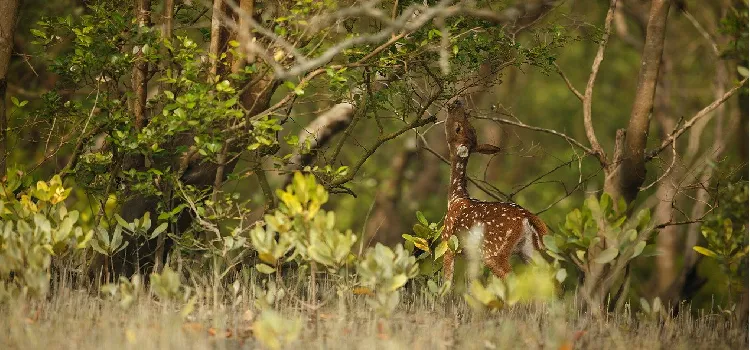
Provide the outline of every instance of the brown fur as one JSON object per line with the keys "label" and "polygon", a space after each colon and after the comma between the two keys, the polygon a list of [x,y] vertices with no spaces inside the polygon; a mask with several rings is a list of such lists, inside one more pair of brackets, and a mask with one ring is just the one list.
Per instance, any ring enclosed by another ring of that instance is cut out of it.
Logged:
{"label": "brown fur", "polygon": [[[484,237],[482,245],[482,255],[485,263],[495,275],[502,278],[511,270],[509,259],[512,254],[519,254],[525,262],[529,260],[534,250],[543,251],[542,236],[547,233],[547,228],[542,220],[527,210],[514,203],[506,202],[484,202],[472,199],[468,196],[466,180],[466,170],[470,153],[496,153],[500,149],[488,144],[477,145],[476,134],[470,123],[462,101],[458,100],[449,107],[449,114],[445,125],[451,163],[451,182],[449,190],[449,199],[442,239],[447,241],[453,235],[457,235],[467,231],[478,224],[484,225]],[[444,276],[449,280],[453,278],[453,252],[449,250],[444,256]]]}

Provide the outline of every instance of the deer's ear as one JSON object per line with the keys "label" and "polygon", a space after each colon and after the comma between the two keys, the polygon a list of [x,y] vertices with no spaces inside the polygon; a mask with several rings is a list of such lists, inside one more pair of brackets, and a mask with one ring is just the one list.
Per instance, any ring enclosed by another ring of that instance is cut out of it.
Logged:
{"label": "deer's ear", "polygon": [[502,150],[500,148],[493,145],[487,144],[480,144],[475,147],[474,152],[485,154],[493,154],[497,153]]}

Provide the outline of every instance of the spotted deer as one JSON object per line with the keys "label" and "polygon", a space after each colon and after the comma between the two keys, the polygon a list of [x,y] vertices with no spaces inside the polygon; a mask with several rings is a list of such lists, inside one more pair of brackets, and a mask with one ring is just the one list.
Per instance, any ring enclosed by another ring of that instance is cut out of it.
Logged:
{"label": "spotted deer", "polygon": [[[524,262],[528,262],[535,249],[542,251],[542,236],[547,233],[547,227],[540,218],[515,203],[509,202],[485,202],[468,197],[466,170],[471,153],[495,154],[500,148],[487,144],[478,144],[475,131],[469,120],[463,101],[457,100],[448,107],[448,116],[445,122],[446,139],[449,147],[451,171],[447,210],[444,221],[445,225],[441,238],[446,242],[452,236],[464,233],[475,225],[481,225],[485,229],[481,249],[484,262],[496,276],[502,278],[511,270],[509,259],[512,254],[519,254]],[[453,278],[454,254],[450,249],[444,254],[444,275],[447,281]]]}

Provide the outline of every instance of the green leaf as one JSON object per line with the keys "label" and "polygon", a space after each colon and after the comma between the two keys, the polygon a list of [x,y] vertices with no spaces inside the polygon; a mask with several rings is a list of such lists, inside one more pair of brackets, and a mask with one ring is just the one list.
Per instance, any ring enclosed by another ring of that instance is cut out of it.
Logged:
{"label": "green leaf", "polygon": [[271,274],[275,272],[277,270],[276,269],[270,266],[263,263],[259,263],[255,265],[255,269],[259,272],[265,274]]}
{"label": "green leaf", "polygon": [[601,209],[605,214],[609,211],[610,207],[611,202],[612,204],[611,198],[609,194],[605,192],[601,196],[599,204]]}
{"label": "green leaf", "polygon": [[560,283],[563,283],[567,276],[567,271],[563,268],[562,268],[558,270],[555,276],[556,280]]}
{"label": "green leaf", "polygon": [[457,236],[456,235],[452,235],[449,240],[449,247],[452,251],[457,252],[459,248],[459,241]]}
{"label": "green leaf", "polygon": [[580,261],[584,262],[586,261],[585,258],[586,251],[582,250],[577,250],[576,253],[576,255]]}
{"label": "green leaf", "polygon": [[643,209],[637,214],[638,226],[639,229],[645,228],[650,222],[651,220],[651,214],[649,210],[647,209]]}
{"label": "green leaf", "polygon": [[124,228],[129,229],[131,225],[120,216],[118,214],[114,214],[114,216],[118,224]]}
{"label": "green leaf", "polygon": [[441,241],[435,249],[435,255],[434,259],[436,260],[441,257],[447,252],[448,248],[448,242],[446,241]]}
{"label": "green leaf", "polygon": [[415,246],[416,247],[428,253],[432,252],[431,251],[428,243],[425,239],[418,237],[416,237],[413,242]]}
{"label": "green leaf", "polygon": [[543,237],[543,241],[544,245],[548,250],[558,254],[560,253],[560,251],[554,237],[550,235],[544,235]]}
{"label": "green leaf", "polygon": [[748,78],[748,69],[747,67],[739,66],[737,68],[738,73],[742,76],[746,78],[747,76]]}
{"label": "green leaf", "polygon": [[634,251],[630,259],[636,258],[638,256],[642,253],[646,245],[646,241],[641,241],[635,246]]}
{"label": "green leaf", "polygon": [[418,220],[421,224],[425,226],[429,226],[429,224],[422,212],[418,211],[417,210],[416,215]]}
{"label": "green leaf", "polygon": [[431,237],[431,233],[430,229],[425,226],[427,225],[418,224],[413,225],[413,230],[416,234],[416,236],[425,238],[429,238]]}
{"label": "green leaf", "polygon": [[161,233],[165,231],[168,227],[168,223],[166,222],[163,223],[157,227],[155,229],[152,233],[150,237],[150,239],[154,239],[155,238]]}
{"label": "green leaf", "polygon": [[711,250],[704,247],[699,246],[695,246],[694,245],[693,250],[705,256],[711,257],[713,258],[717,258],[718,256],[716,253]]}
{"label": "green leaf", "polygon": [[617,248],[612,247],[605,250],[600,253],[594,260],[594,262],[601,264],[609,263],[613,260],[618,256],[619,252]]}
{"label": "green leaf", "polygon": [[394,276],[388,288],[388,291],[394,291],[403,286],[408,280],[407,276],[404,274],[400,274],[395,276]]}

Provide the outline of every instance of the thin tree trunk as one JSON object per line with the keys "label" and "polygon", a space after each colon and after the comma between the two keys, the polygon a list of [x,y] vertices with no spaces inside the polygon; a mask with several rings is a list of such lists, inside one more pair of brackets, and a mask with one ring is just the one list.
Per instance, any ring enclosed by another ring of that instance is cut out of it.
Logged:
{"label": "thin tree trunk", "polygon": [[8,145],[7,133],[8,127],[6,99],[7,85],[7,75],[13,48],[19,0],[4,0],[0,2],[0,182],[5,177],[7,169]]}
{"label": "thin tree trunk", "polygon": [[[730,140],[725,136],[727,130],[734,130],[739,126],[741,118],[741,108],[735,108],[731,102],[729,106],[723,105],[717,109],[715,121],[713,143],[705,155],[695,162],[704,167],[697,182],[706,185],[710,182],[715,169],[707,164],[720,158],[727,147]],[[698,244],[700,236],[700,223],[693,223],[688,226],[683,249],[683,265],[679,273],[675,278],[666,295],[670,299],[674,300],[689,297],[685,292],[689,292],[686,287],[689,283],[688,278],[698,262],[700,258],[692,248]],[[695,195],[695,202],[692,209],[691,218],[699,218],[703,216],[706,210],[707,203],[711,201],[711,194],[706,190],[707,186],[700,186]],[[724,62],[720,62],[717,68],[717,74],[715,96],[722,96],[726,90],[726,86],[729,82],[727,69]],[[729,116],[728,121],[724,122],[724,113]],[[748,102],[744,101],[739,105],[744,105]],[[727,114],[726,109],[732,111]]]}
{"label": "thin tree trunk", "polygon": [[405,176],[405,172],[418,150],[416,143],[414,139],[408,139],[403,149],[391,162],[389,169],[390,176],[383,183],[376,195],[374,212],[366,225],[366,244],[378,242],[387,245],[394,245],[401,241],[401,236],[406,230],[403,220],[403,214],[399,210],[399,205],[402,195],[402,187]]}
{"label": "thin tree trunk", "polygon": [[646,176],[645,161],[644,155],[648,133],[650,119],[663,51],[666,27],[671,0],[653,0],[650,11],[637,88],[633,106],[622,150],[622,164],[613,164],[615,174],[609,174],[605,183],[605,191],[616,197],[622,196],[628,204],[634,200]]}
{"label": "thin tree trunk", "polygon": [[[139,49],[135,56],[135,62],[132,73],[132,87],[135,97],[132,105],[136,128],[140,130],[146,125],[146,111],[147,85],[148,81],[147,77],[149,65],[147,61],[146,63],[143,51]],[[150,26],[150,16],[151,0],[136,0],[135,16],[138,23],[139,28]]]}
{"label": "thin tree trunk", "polygon": [[[238,29],[236,35],[239,40],[240,46],[240,51],[247,54],[251,51],[247,47],[248,44],[253,42],[253,34],[248,20],[254,15],[255,7],[255,0],[240,0],[239,5],[240,10],[237,15],[238,21]],[[240,59],[236,59],[232,67],[232,72],[237,72],[245,66],[249,62],[255,62],[255,57],[248,55],[247,57],[243,57]]]}
{"label": "thin tree trunk", "polygon": [[223,64],[221,61],[221,54],[224,50],[228,41],[229,36],[229,32],[225,24],[226,19],[229,15],[228,11],[229,9],[224,0],[213,0],[211,31],[211,38],[209,52],[210,70],[213,75],[221,75],[224,73]]}
{"label": "thin tree trunk", "polygon": [[[656,238],[658,250],[662,253],[656,257],[656,295],[663,297],[676,277],[675,265],[677,257],[677,238],[680,226],[667,226],[660,231]],[[667,139],[675,126],[675,122],[670,104],[671,90],[671,83],[669,73],[671,69],[671,62],[666,56],[663,60],[663,67],[660,73],[658,92],[654,108],[654,115],[660,126],[662,139]],[[677,190],[675,183],[676,171],[675,169],[658,184],[656,195],[659,202],[654,211],[654,219],[658,222],[668,222],[672,220],[674,211],[672,206]],[[668,170],[671,163],[671,153],[666,159],[664,168]]]}
{"label": "thin tree trunk", "polygon": [[[164,40],[171,40],[173,29],[174,0],[165,0],[163,9],[162,38]],[[167,231],[160,233],[157,240],[154,262],[154,270],[157,274],[161,272],[163,266],[162,261],[166,259],[165,252],[166,246]],[[163,60],[162,68],[164,72],[169,68],[171,60],[167,58],[168,53],[165,48],[162,53],[162,62]],[[164,90],[170,90],[169,86],[165,84]]]}

